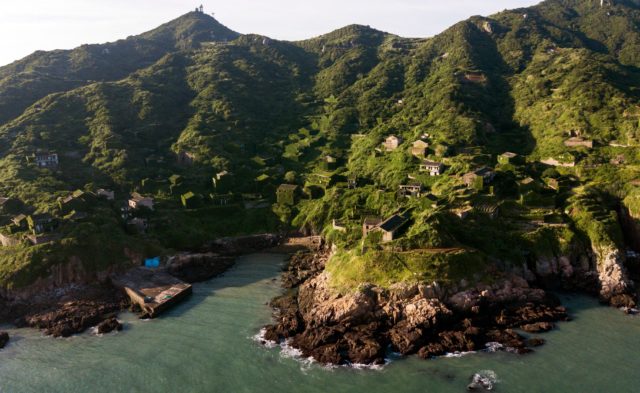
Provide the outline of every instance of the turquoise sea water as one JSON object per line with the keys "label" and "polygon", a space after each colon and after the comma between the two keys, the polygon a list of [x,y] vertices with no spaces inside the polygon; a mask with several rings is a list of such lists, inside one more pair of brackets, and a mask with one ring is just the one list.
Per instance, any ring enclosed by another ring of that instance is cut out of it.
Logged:
{"label": "turquoise sea water", "polygon": [[480,353],[428,361],[412,358],[395,360],[380,370],[336,368],[330,369],[291,358],[288,351],[260,346],[253,338],[270,319],[271,312],[266,303],[280,291],[277,279],[284,257],[276,255],[259,254],[241,258],[237,266],[222,277],[196,286],[193,297],[160,318],[152,321],[141,321],[131,314],[121,315],[126,327],[123,332],[97,337],[88,333],[67,339],[50,339],[33,330],[10,330],[13,339],[8,347],[0,352],[0,393],[38,392],[306,392],[438,392],[464,392],[471,376],[480,370],[493,370],[499,381],[494,390],[498,392],[544,392],[617,393],[640,392],[640,317],[629,317],[617,310],[599,306],[595,300],[579,296],[562,298],[575,318],[573,322],[560,324],[559,329],[542,336],[548,343],[531,355],[521,356],[505,353]]}

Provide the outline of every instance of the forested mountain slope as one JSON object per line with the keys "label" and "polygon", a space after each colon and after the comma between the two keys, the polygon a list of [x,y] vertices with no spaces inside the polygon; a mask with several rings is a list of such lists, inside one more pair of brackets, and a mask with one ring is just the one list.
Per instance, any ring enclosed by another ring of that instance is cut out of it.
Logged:
{"label": "forested mountain slope", "polygon": [[[293,228],[324,235],[340,247],[327,269],[334,273],[336,289],[349,290],[366,281],[382,285],[408,280],[482,280],[489,268],[507,271],[526,268],[540,276],[558,274],[563,256],[576,269],[599,272],[604,287],[606,270],[621,269],[624,285],[612,291],[627,291],[623,252],[637,242],[622,235],[621,223],[633,226],[637,205],[640,98],[640,5],[634,1],[548,0],[537,6],[464,21],[429,39],[407,39],[356,24],[306,41],[286,42],[255,35],[238,35],[202,13],[191,13],[146,34],[110,44],[85,46],[71,51],[39,52],[0,69],[0,195],[25,204],[4,212],[5,234],[18,243],[0,249],[0,278],[4,285],[27,285],[53,265],[76,258],[96,270],[144,256],[196,248],[215,236]],[[33,246],[25,238],[30,230],[10,223],[13,216],[49,212],[57,222],[54,241]],[[86,213],[78,220],[59,201],[79,189],[91,194],[101,188],[115,190],[115,201],[100,201],[72,211]],[[362,223],[368,217],[388,218],[397,213],[403,222],[388,243],[381,237],[385,228],[363,236]],[[154,211],[121,211],[133,191],[155,198]],[[54,168],[37,167],[34,153],[56,153],[60,161]],[[112,251],[97,264],[88,255],[102,248],[107,238]],[[381,145],[391,134],[402,138],[397,147]],[[281,190],[276,199],[276,190],[283,183],[299,186]],[[143,227],[131,228],[135,217],[145,222]],[[402,250],[402,263],[389,256]]]}

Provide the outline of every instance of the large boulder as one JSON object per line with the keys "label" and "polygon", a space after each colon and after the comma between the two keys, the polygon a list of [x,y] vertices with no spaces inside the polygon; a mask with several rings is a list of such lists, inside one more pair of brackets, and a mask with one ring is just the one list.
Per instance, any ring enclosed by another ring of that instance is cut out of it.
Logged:
{"label": "large boulder", "polygon": [[97,329],[99,334],[104,334],[109,333],[115,331],[120,331],[123,329],[123,325],[114,317],[112,317],[100,323],[97,327]]}

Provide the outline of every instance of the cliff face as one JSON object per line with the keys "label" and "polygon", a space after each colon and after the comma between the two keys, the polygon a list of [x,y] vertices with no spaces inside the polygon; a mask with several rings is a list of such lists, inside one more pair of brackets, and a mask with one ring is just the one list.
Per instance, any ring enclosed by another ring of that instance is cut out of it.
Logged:
{"label": "cliff face", "polygon": [[[0,288],[0,297],[7,300],[21,302],[36,303],[51,296],[56,297],[56,293],[62,293],[73,286],[94,285],[102,285],[108,282],[110,275],[121,271],[127,267],[126,265],[111,265],[106,269],[98,271],[92,271],[86,268],[86,265],[82,259],[76,256],[71,256],[66,262],[53,265],[47,270],[47,274],[36,279],[32,284],[25,287],[15,288]],[[142,264],[143,256],[128,249],[124,251],[131,262],[131,265]]]}
{"label": "cliff face", "polygon": [[531,282],[535,282],[546,287],[559,287],[569,290],[576,290],[599,296],[603,302],[616,306],[635,307],[635,283],[630,279],[625,266],[626,258],[623,250],[612,245],[605,247],[592,246],[592,249],[567,255],[537,257],[532,271],[526,271],[521,275]]}
{"label": "cliff face", "polygon": [[600,286],[600,298],[616,306],[635,307],[634,295],[635,285],[629,278],[625,266],[625,259],[624,251],[611,247],[609,248],[595,248],[593,250],[597,260],[597,269]]}

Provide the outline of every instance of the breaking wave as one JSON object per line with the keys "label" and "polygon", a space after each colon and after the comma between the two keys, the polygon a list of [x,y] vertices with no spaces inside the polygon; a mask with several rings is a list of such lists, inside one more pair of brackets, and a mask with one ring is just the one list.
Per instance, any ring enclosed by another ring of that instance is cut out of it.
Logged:
{"label": "breaking wave", "polygon": [[280,343],[270,340],[265,339],[266,329],[262,328],[256,335],[250,338],[267,348],[272,349],[278,347],[280,348],[280,357],[288,359],[293,359],[301,363],[303,371],[308,369],[314,364],[329,370],[341,367],[350,368],[358,370],[381,370],[392,361],[386,357],[384,365],[376,365],[353,363],[349,363],[344,365],[326,364],[321,364],[311,357],[305,357],[302,352],[302,351],[290,345],[290,340],[286,340]]}

